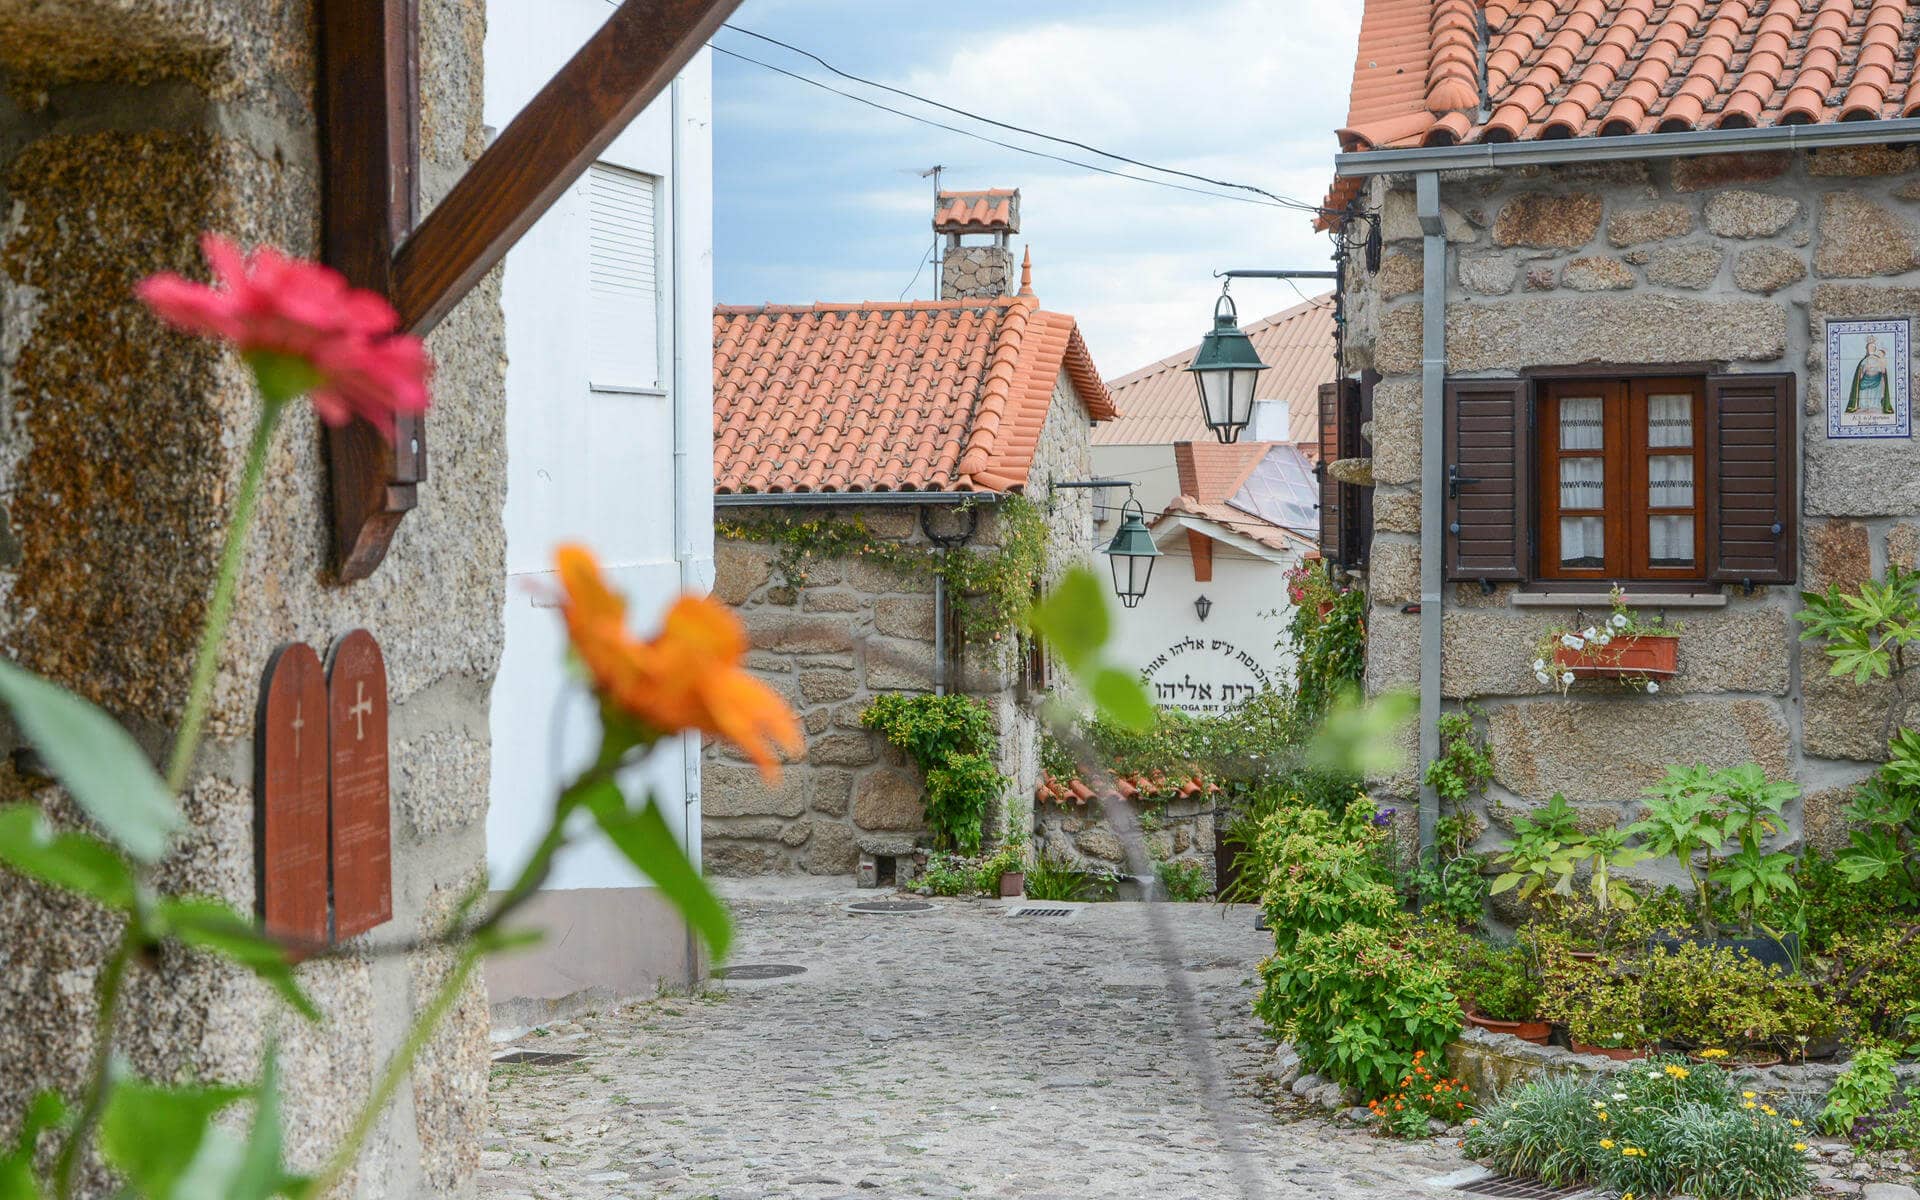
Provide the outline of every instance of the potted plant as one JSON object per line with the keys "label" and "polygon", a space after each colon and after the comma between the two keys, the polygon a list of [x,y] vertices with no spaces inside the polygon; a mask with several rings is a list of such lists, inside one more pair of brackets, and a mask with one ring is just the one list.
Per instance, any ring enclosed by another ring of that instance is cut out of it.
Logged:
{"label": "potted plant", "polygon": [[1541,1015],[1565,1028],[1571,1049],[1576,1053],[1600,1055],[1618,1060],[1643,1058],[1654,1038],[1648,1034],[1646,984],[1633,963],[1618,963],[1606,955],[1591,961],[1576,959],[1561,946],[1546,941],[1543,953]]}
{"label": "potted plant", "polygon": [[1679,623],[1667,623],[1658,614],[1644,621],[1627,606],[1624,592],[1616,586],[1610,594],[1610,613],[1598,623],[1584,622],[1577,610],[1573,623],[1548,629],[1533,646],[1529,662],[1537,680],[1565,694],[1576,680],[1584,678],[1614,679],[1631,689],[1657,694],[1661,681],[1677,674]]}
{"label": "potted plant", "polygon": [[1463,1011],[1468,1024],[1495,1032],[1509,1034],[1536,1044],[1547,1044],[1551,1026],[1538,1016],[1541,993],[1541,982],[1523,948],[1517,945],[1496,946],[1475,941],[1464,956],[1458,983],[1464,1002]]}

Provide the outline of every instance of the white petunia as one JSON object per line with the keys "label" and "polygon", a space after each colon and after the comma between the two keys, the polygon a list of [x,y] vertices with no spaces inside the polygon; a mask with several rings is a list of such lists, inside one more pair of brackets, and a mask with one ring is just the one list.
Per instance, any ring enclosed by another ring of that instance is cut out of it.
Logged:
{"label": "white petunia", "polygon": [[1547,672],[1543,670],[1539,670],[1535,672],[1538,681],[1543,684],[1547,684],[1551,682],[1551,678]]}
{"label": "white petunia", "polygon": [[1609,645],[1612,639],[1611,635],[1603,631],[1596,636],[1593,640],[1595,645],[1603,647]]}
{"label": "white petunia", "polygon": [[1574,680],[1574,675],[1571,671],[1564,673],[1561,677],[1561,682],[1570,685]]}
{"label": "white petunia", "polygon": [[1585,639],[1590,640],[1594,639],[1599,635],[1595,627],[1589,626],[1582,631],[1582,635]]}
{"label": "white petunia", "polygon": [[1561,643],[1569,648],[1577,651],[1583,648],[1585,644],[1584,640],[1580,636],[1570,633],[1561,636]]}
{"label": "white petunia", "polygon": [[1533,669],[1538,672],[1546,670],[1546,659],[1537,657],[1533,664]]}
{"label": "white petunia", "polygon": [[1657,693],[1659,690],[1659,685],[1655,682],[1649,680],[1646,686],[1646,691],[1649,693]]}
{"label": "white petunia", "polygon": [[1629,623],[1629,619],[1627,615],[1623,613],[1615,613],[1611,619],[1611,624],[1618,629],[1624,629]]}

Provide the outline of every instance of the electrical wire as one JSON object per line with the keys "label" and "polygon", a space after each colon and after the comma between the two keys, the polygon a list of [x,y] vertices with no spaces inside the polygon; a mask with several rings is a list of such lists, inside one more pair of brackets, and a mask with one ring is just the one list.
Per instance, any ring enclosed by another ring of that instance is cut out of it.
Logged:
{"label": "electrical wire", "polygon": [[931,261],[934,253],[938,248],[939,242],[937,234],[929,249],[920,259],[913,277],[899,295],[899,299],[903,301],[907,295],[913,288],[924,271],[924,267]]}
{"label": "electrical wire", "polygon": [[806,76],[714,44],[711,48],[721,54],[762,68],[867,106],[914,121],[1020,153],[1123,179],[1224,200],[1301,211],[1299,203],[1228,194],[1140,176],[1018,145],[902,110],[837,88]]}
{"label": "electrical wire", "polygon": [[857,75],[839,68],[813,52],[773,37],[726,22],[723,28],[776,46],[809,59],[836,76],[897,95],[960,116],[1002,129],[1086,151],[1099,156],[1145,169],[1226,188],[1248,192],[1301,211],[1325,214],[1331,211],[1318,205],[1277,194],[1256,186],[1215,178],[1147,162],[1071,139],[1048,134],[1002,121],[940,102],[882,82]]}

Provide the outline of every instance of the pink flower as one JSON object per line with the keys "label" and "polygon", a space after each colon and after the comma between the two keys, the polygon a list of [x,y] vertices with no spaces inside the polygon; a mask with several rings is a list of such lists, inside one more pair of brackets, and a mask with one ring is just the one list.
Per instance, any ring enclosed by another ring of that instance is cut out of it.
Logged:
{"label": "pink flower", "polygon": [[433,368],[420,337],[396,332],[400,317],[385,299],[372,291],[352,288],[338,272],[316,263],[288,257],[269,245],[256,248],[250,256],[219,235],[207,233],[201,243],[218,285],[206,286],[171,273],[158,273],[137,284],[136,295],[162,319],[178,329],[232,343],[251,365],[271,401],[282,402],[306,391],[322,419],[335,427],[361,416],[392,438],[396,414],[424,412],[429,403],[427,380]]}

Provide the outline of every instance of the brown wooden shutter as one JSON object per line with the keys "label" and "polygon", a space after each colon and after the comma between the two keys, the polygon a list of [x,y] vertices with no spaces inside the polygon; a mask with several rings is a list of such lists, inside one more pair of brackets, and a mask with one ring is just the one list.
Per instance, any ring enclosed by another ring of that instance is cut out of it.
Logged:
{"label": "brown wooden shutter", "polygon": [[[1370,564],[1370,547],[1373,522],[1373,488],[1369,485],[1343,484],[1342,514],[1344,535],[1343,560],[1351,569],[1366,569]],[[1373,392],[1379,374],[1369,370],[1363,372],[1361,380],[1348,382],[1342,405],[1341,444],[1342,457],[1371,459],[1374,447],[1361,430],[1372,420]]]}
{"label": "brown wooden shutter", "polygon": [[1789,583],[1795,581],[1797,568],[1795,479],[1798,460],[1795,415],[1795,380],[1792,374],[1715,375],[1707,378],[1705,413],[1706,558],[1709,581],[1727,583]]}
{"label": "brown wooden shutter", "polygon": [[1522,580],[1528,577],[1532,474],[1527,381],[1504,379],[1447,381],[1444,400],[1444,461],[1445,572],[1448,580]]}
{"label": "brown wooden shutter", "polygon": [[1342,562],[1342,550],[1345,543],[1341,485],[1328,471],[1328,467],[1340,457],[1339,435],[1341,426],[1340,385],[1334,381],[1319,385],[1319,461],[1315,469],[1319,480],[1319,546],[1322,557],[1331,567]]}

